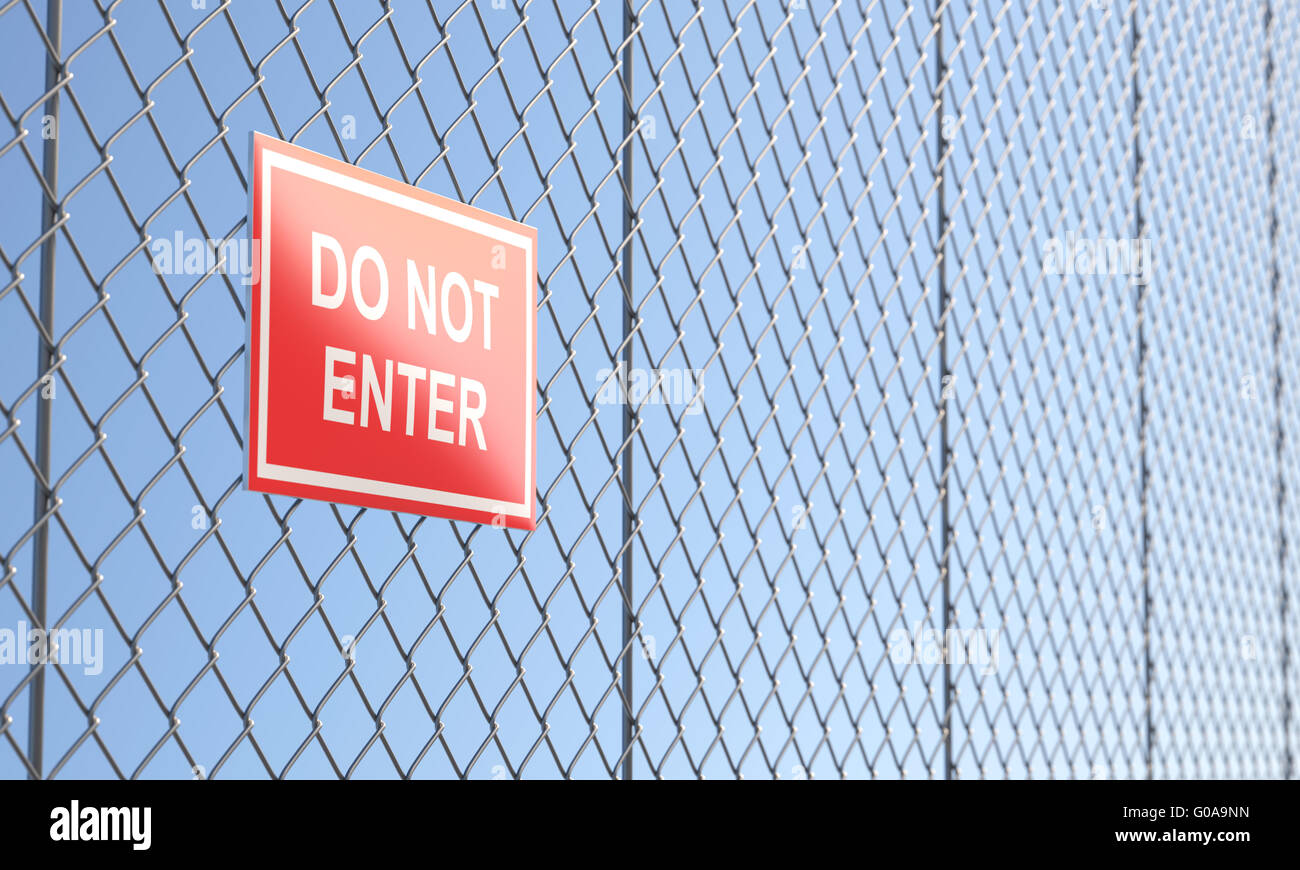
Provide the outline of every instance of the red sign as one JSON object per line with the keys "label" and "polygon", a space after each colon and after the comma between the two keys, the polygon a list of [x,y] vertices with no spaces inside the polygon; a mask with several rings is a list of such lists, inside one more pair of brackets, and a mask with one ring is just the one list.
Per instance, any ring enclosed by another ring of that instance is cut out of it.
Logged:
{"label": "red sign", "polygon": [[254,263],[249,304],[246,483],[251,490],[528,529],[535,528],[536,229],[260,134],[252,135],[250,218]]}

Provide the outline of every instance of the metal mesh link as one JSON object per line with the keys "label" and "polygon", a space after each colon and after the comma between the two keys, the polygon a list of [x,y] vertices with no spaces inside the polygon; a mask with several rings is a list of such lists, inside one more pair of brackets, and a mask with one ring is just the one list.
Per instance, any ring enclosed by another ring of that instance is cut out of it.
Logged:
{"label": "metal mesh link", "polygon": [[[1291,5],[1257,0],[936,0],[721,0],[715,3],[578,0],[7,3],[0,4],[0,344],[0,777],[938,778],[1291,777],[1296,679],[1287,642],[1299,629],[1293,597],[1299,365],[1295,222],[1300,21]],[[247,236],[247,143],[255,129],[538,227],[538,528],[530,533],[245,492],[241,481],[246,283],[228,258],[188,258],[190,239],[220,249]],[[28,628],[60,633],[60,649],[38,662],[26,655]]]}

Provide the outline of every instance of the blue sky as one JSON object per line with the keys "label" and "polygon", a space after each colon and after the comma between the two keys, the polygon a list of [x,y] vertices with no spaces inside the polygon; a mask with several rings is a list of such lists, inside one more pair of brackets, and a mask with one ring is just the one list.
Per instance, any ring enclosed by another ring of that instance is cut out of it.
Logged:
{"label": "blue sky", "polygon": [[[633,443],[632,590],[642,628],[633,660],[636,777],[942,776],[942,667],[890,661],[889,633],[941,625],[939,178],[948,231],[943,279],[953,300],[949,341],[953,625],[999,632],[1001,661],[994,674],[956,668],[953,751],[962,776],[1145,775],[1137,290],[1126,277],[1045,275],[1041,255],[1051,237],[1135,238],[1134,143],[1146,155],[1140,202],[1157,261],[1144,312],[1157,722],[1169,745],[1161,773],[1275,774],[1279,702],[1272,314],[1268,279],[1262,6],[1214,2],[1195,12],[1142,3],[1144,121],[1135,137],[1127,5],[948,3],[943,20],[948,77],[942,112],[934,103],[936,47],[930,11],[903,3],[645,4],[634,43],[633,286],[637,367],[703,370],[703,414],[658,404],[639,409]],[[65,359],[55,386],[53,463],[62,499],[50,544],[49,614],[63,626],[105,631],[103,673],[65,666],[47,678],[46,768],[63,777],[297,776],[608,777],[622,753],[620,565],[624,546],[618,460],[623,407],[592,403],[623,342],[623,196],[618,177],[624,106],[617,69],[621,5],[494,3],[317,3],[64,4],[63,53],[72,77],[61,102],[58,185],[69,217],[58,239],[56,330]],[[243,492],[244,286],[222,275],[154,275],[150,239],[245,235],[248,136],[255,129],[527,223],[539,229],[538,529],[532,534]],[[15,626],[29,593],[37,343],[40,129],[45,60],[26,5],[0,6],[1,247],[7,272],[0,287],[0,402],[8,418],[0,435],[0,626]],[[0,703],[10,717],[0,776],[23,776],[27,668],[0,667]],[[1233,653],[1244,636],[1258,640],[1258,660]],[[1242,136],[1245,114],[1262,120],[1259,139]],[[1243,376],[1261,388],[1241,403]]]}

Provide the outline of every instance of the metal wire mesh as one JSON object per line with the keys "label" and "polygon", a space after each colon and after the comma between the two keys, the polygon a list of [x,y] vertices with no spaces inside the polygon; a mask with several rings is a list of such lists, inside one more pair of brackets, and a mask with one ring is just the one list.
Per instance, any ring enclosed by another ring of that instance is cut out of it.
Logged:
{"label": "metal wire mesh", "polygon": [[[1290,777],[1297,681],[1291,666],[1295,453],[1296,253],[1297,13],[1288,3],[1079,0],[722,0],[712,3],[563,0],[10,3],[0,4],[0,342],[0,737],[0,775],[11,777]],[[247,493],[240,486],[246,287],[223,245],[246,237],[247,136],[255,128],[539,228],[538,528],[530,533]],[[34,657],[27,642],[47,627],[59,640]]]}

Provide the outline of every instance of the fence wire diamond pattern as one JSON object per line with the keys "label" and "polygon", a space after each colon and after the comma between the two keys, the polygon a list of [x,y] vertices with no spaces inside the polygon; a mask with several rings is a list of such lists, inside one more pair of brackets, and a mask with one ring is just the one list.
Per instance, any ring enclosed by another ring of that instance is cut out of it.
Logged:
{"label": "fence wire diamond pattern", "polygon": [[[1299,19],[1290,5],[1249,0],[936,0],[618,0],[11,2],[0,4],[0,343],[0,775],[7,777],[935,778],[1290,777],[1297,726],[1291,714],[1295,514],[1299,366],[1295,179]],[[538,529],[519,531],[250,493],[242,488],[248,137],[256,129],[538,228]]]}

